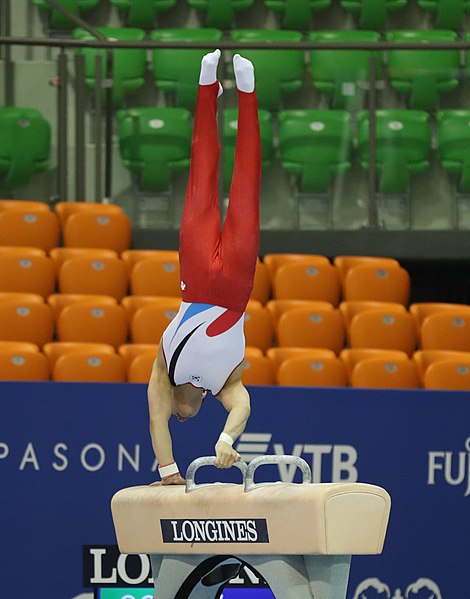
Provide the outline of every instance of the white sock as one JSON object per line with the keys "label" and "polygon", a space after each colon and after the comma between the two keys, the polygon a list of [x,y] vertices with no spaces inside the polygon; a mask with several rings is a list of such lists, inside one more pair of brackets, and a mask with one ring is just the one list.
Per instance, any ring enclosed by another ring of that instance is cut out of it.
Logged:
{"label": "white sock", "polygon": [[255,87],[254,70],[253,64],[249,60],[242,57],[237,53],[233,58],[233,64],[237,88],[241,91],[249,93],[254,91]]}
{"label": "white sock", "polygon": [[[199,85],[211,85],[217,81],[217,68],[219,60],[221,53],[219,49],[214,50],[216,51],[206,54],[202,59],[201,64],[201,68],[199,80]],[[222,86],[219,82],[219,88],[218,97],[222,94],[223,90]]]}

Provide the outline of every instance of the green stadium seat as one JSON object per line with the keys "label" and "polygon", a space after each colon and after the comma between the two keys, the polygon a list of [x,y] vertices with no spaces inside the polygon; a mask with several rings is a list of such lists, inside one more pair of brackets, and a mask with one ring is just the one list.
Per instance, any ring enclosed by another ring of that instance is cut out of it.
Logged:
{"label": "green stadium seat", "polygon": [[309,30],[310,28],[312,13],[323,10],[331,5],[331,0],[265,0],[265,5],[281,17],[282,26],[288,29]]}
{"label": "green stadium seat", "polygon": [[121,157],[125,166],[132,172],[138,175],[139,188],[147,190],[160,191],[168,190],[172,174],[189,167],[192,130],[191,112],[183,108],[142,108],[118,111],[119,132]]}
{"label": "green stadium seat", "polygon": [[201,60],[204,55],[214,49],[223,36],[222,31],[213,28],[197,29],[182,28],[180,29],[162,29],[152,32],[151,40],[162,42],[208,42],[208,49],[185,49],[157,48],[152,51],[152,61],[156,84],[162,91],[173,94],[175,105],[187,108],[191,110],[195,107],[198,85],[198,80]]}
{"label": "green stadium seat", "polygon": [[359,16],[359,27],[366,29],[373,29],[384,30],[388,12],[399,10],[406,6],[408,0],[341,0],[341,4],[342,8]]}
{"label": "green stadium seat", "polygon": [[200,12],[204,13],[204,26],[224,29],[228,29],[233,26],[236,12],[248,10],[253,4],[255,0],[188,0],[188,4]]}
{"label": "green stadium seat", "polygon": [[279,112],[280,132],[280,153],[283,167],[288,173],[298,177],[300,190],[306,192],[326,193],[334,176],[346,171],[351,167],[350,158],[352,140],[351,117],[348,112],[337,110],[287,110]]}
{"label": "green stadium seat", "polygon": [[[224,165],[223,175],[224,189],[229,189],[232,177],[234,164],[235,149],[238,121],[238,109],[226,109],[224,112],[224,149],[223,153]],[[262,151],[262,168],[268,168],[271,164],[273,149],[273,135],[271,123],[271,114],[265,110],[258,110]]]}
{"label": "green stadium seat", "polygon": [[[459,50],[388,50],[388,71],[392,86],[399,92],[405,94],[409,97],[409,107],[413,109],[432,110],[436,108],[440,94],[450,92],[459,86],[460,56]],[[386,36],[387,41],[414,43],[444,42],[451,43],[457,41],[457,35],[454,31],[438,30],[407,30],[405,31],[390,31]]]}
{"label": "green stadium seat", "polygon": [[150,29],[154,27],[157,15],[160,12],[169,10],[176,4],[176,0],[111,0],[111,4],[119,10],[124,12],[126,16],[126,26]]}
{"label": "green stadium seat", "polygon": [[463,30],[464,19],[465,13],[470,12],[470,0],[418,0],[418,5],[425,11],[430,12],[436,15],[435,26],[445,29],[459,30]]}
{"label": "green stadium seat", "polygon": [[438,147],[441,160],[444,167],[449,173],[460,177],[458,185],[459,191],[470,193],[470,110],[446,110],[437,112],[438,130]]}
{"label": "green stadium seat", "polygon": [[[268,110],[279,110],[283,95],[300,90],[302,86],[304,73],[304,50],[245,49],[240,51],[244,57],[252,61],[254,65],[256,74],[256,89],[259,107]],[[273,42],[302,42],[302,36],[300,32],[285,30],[271,30],[246,29],[242,30],[234,30],[231,35],[233,42],[267,42],[267,46]]]}
{"label": "green stadium seat", "polygon": [[[113,53],[113,85],[112,89],[113,103],[116,107],[122,105],[125,96],[137,90],[144,84],[146,67],[146,51],[142,49],[115,49]],[[95,90],[95,58],[99,53],[102,57],[102,74],[104,79],[106,75],[106,51],[94,48],[81,48],[76,50],[77,53],[85,55],[86,86],[91,90]],[[135,28],[112,28],[98,27],[98,31],[104,35],[110,40],[117,41],[143,41],[145,37],[145,31]],[[76,28],[73,33],[73,38],[81,40],[91,40],[95,39],[89,32],[81,28]]]}
{"label": "green stadium seat", "polygon": [[[76,24],[58,11],[53,9],[49,3],[45,0],[33,0],[33,4],[38,7],[41,11],[50,12],[50,27],[53,29],[58,29],[62,30],[75,28]],[[80,16],[98,5],[99,0],[59,0],[59,4],[63,5],[67,9],[75,15]]]}
{"label": "green stadium seat", "polygon": [[35,173],[46,170],[49,166],[50,140],[50,126],[48,122],[40,112],[34,109],[8,106],[2,106],[0,110],[0,189],[9,190],[23,187],[28,184]]}
{"label": "green stadium seat", "polygon": [[[377,110],[376,115],[377,172],[379,177],[379,190],[383,193],[407,193],[409,186],[409,180],[411,175],[423,172],[429,167],[429,156],[431,148],[431,132],[428,113],[423,111],[409,110]],[[362,168],[369,169],[369,116],[367,111],[361,111],[358,115],[358,146]]]}
{"label": "green stadium seat", "polygon": [[[365,86],[358,83],[369,80],[369,60],[372,55],[376,57],[376,77],[382,77],[382,55],[379,51],[355,50],[317,50],[310,51],[310,65],[314,88],[332,98],[332,108],[353,108],[362,106]],[[309,39],[314,42],[375,42],[380,40],[380,34],[377,32],[361,30],[349,30],[345,31],[317,31],[310,34]]]}

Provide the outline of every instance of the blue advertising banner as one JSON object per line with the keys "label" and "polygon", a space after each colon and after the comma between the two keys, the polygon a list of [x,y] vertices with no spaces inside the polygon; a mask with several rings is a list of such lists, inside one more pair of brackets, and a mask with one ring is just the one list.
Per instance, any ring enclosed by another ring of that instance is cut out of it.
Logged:
{"label": "blue advertising banner", "polygon": [[[470,393],[452,392],[252,387],[252,415],[245,432],[235,446],[246,461],[259,454],[295,454],[305,459],[311,465],[315,482],[358,481],[374,483],[386,488],[392,496],[392,513],[383,555],[353,557],[348,599],[464,599],[470,596]],[[117,550],[109,504],[112,496],[119,488],[150,483],[158,478],[149,435],[145,384],[0,383],[0,534],[1,544],[0,597],[39,599],[83,599],[93,596],[93,587],[147,587],[152,578],[147,556],[120,556]],[[226,412],[217,400],[208,396],[198,417],[183,423],[171,422],[175,454],[183,472],[194,457],[213,454],[213,447],[226,419]],[[299,480],[293,469],[286,465],[259,468],[259,480]],[[239,481],[240,472],[205,468],[198,471],[198,481]],[[117,597],[110,591],[102,597]]]}

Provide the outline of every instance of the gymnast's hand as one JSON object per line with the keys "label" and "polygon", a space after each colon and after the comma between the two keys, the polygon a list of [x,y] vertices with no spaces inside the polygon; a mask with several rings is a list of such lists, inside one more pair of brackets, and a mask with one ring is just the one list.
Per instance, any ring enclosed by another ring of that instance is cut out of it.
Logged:
{"label": "gymnast's hand", "polygon": [[215,466],[218,468],[228,468],[232,467],[235,462],[241,459],[239,454],[234,450],[230,444],[224,441],[219,440],[215,446],[216,455],[216,459]]}
{"label": "gymnast's hand", "polygon": [[165,478],[164,480],[155,482],[150,484],[149,486],[159,486],[180,485],[184,485],[186,484],[186,480],[178,473],[173,475],[172,475]]}

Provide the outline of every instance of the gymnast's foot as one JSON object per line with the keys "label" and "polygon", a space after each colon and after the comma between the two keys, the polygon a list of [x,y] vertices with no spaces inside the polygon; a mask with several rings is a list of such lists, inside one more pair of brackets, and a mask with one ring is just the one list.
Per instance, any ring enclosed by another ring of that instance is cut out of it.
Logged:
{"label": "gymnast's foot", "polygon": [[233,58],[233,62],[236,84],[238,90],[249,93],[253,92],[255,88],[254,69],[253,64],[248,60],[242,57],[237,53]]}
{"label": "gymnast's foot", "polygon": [[[217,80],[217,68],[219,60],[221,53],[219,49],[216,49],[215,51],[207,54],[202,58],[200,75],[199,82],[200,85],[210,85],[214,84]],[[223,92],[223,88],[219,81],[219,87],[218,98]]]}

